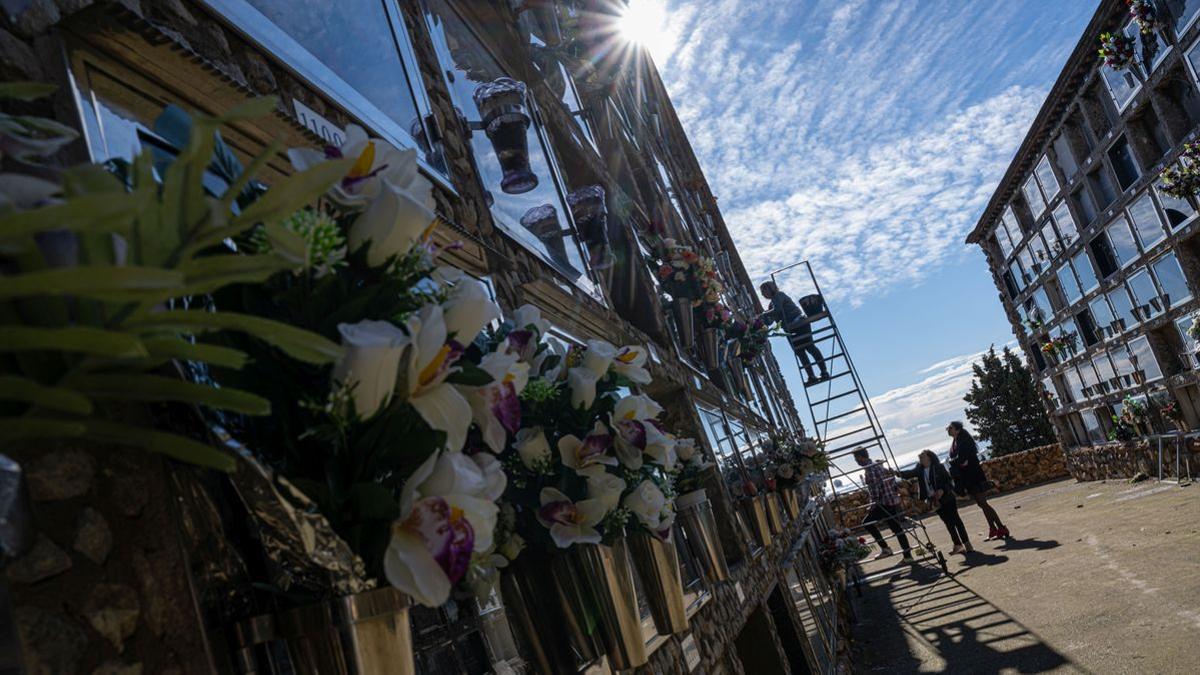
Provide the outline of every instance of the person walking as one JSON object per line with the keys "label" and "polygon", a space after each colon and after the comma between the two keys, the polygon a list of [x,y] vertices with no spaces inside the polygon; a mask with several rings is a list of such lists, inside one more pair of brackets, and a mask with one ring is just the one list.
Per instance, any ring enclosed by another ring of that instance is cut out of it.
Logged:
{"label": "person walking", "polygon": [[977,444],[961,422],[955,421],[948,424],[947,433],[953,440],[949,456],[950,473],[956,485],[973,499],[985,516],[989,529],[989,535],[985,541],[1010,537],[1009,529],[1004,525],[995,509],[988,502],[985,495],[991,486],[980,464]]}
{"label": "person walking", "polygon": [[[807,318],[791,298],[781,291],[773,281],[766,281],[760,285],[760,292],[769,302],[769,307],[762,317],[767,323],[780,323],[788,334],[790,345],[802,364],[808,375],[805,385],[810,386],[828,380],[830,376],[826,367],[823,355],[814,343],[810,323]],[[820,376],[814,373],[814,364],[819,368]]]}
{"label": "person walking", "polygon": [[882,461],[872,461],[867,450],[863,447],[853,451],[854,460],[864,469],[864,480],[871,502],[867,513],[862,523],[865,529],[873,538],[881,550],[875,559],[879,560],[893,555],[893,551],[884,540],[876,523],[882,521],[895,536],[903,552],[903,559],[908,562],[913,561],[908,540],[900,522],[902,511],[901,501],[891,469],[887,468]]}
{"label": "person walking", "polygon": [[926,449],[919,454],[919,466],[915,471],[902,473],[903,477],[916,477],[918,482],[920,498],[928,502],[946,526],[953,543],[952,554],[974,552],[967,531],[958,511],[957,498],[953,489],[951,476],[933,451]]}

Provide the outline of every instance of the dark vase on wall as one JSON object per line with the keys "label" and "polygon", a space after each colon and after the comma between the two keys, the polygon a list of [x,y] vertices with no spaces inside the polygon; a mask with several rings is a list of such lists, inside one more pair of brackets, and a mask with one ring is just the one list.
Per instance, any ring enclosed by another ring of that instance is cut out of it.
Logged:
{"label": "dark vase on wall", "polygon": [[527,132],[531,122],[525,106],[526,85],[511,78],[503,77],[478,86],[473,95],[474,101],[482,117],[481,122],[485,132],[492,145],[502,170],[501,188],[506,194],[521,194],[533,190],[538,184],[538,179],[530,168]]}

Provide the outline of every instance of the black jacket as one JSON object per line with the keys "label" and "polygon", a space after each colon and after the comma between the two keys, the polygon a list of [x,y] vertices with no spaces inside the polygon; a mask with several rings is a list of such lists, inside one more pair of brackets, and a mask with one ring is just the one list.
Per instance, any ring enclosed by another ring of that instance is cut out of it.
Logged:
{"label": "black jacket", "polygon": [[[933,492],[942,491],[942,495],[938,506],[956,500],[952,478],[944,465],[936,461],[932,466],[932,473],[931,480],[933,484]],[[904,478],[915,478],[918,484],[920,500],[928,501],[933,497],[925,481],[924,468],[919,463],[912,469],[900,472],[900,476]]]}
{"label": "black jacket", "polygon": [[968,490],[980,488],[986,485],[987,479],[980,463],[977,444],[968,432],[963,430],[955,437],[949,457],[950,472],[961,488]]}
{"label": "black jacket", "polygon": [[776,291],[775,295],[771,298],[768,311],[763,316],[766,321],[780,323],[788,333],[811,333],[811,328],[804,314],[792,299],[781,291]]}

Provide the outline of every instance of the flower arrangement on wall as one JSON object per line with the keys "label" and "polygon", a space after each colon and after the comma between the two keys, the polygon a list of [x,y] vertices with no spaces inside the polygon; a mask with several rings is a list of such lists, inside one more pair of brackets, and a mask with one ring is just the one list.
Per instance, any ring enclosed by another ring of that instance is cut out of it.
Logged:
{"label": "flower arrangement on wall", "polygon": [[829,529],[827,536],[823,538],[820,548],[821,565],[828,573],[832,573],[848,565],[865,559],[869,554],[869,548],[864,537],[856,537],[847,529],[838,527]]}
{"label": "flower arrangement on wall", "polygon": [[1058,337],[1052,337],[1048,338],[1042,344],[1040,348],[1044,354],[1057,356],[1061,358],[1070,354],[1074,351],[1077,340],[1077,335],[1073,333],[1069,333]]}
{"label": "flower arrangement on wall", "polygon": [[1100,47],[1098,51],[1100,58],[1105,65],[1117,71],[1124,70],[1132,65],[1135,55],[1135,40],[1119,32],[1105,32],[1100,37]]}
{"label": "flower arrangement on wall", "polygon": [[1163,192],[1178,199],[1187,199],[1200,193],[1200,143],[1185,143],[1179,157],[1180,161],[1165,169],[1159,176],[1160,186]]}
{"label": "flower arrangement on wall", "polygon": [[1129,8],[1129,14],[1138,25],[1140,31],[1144,36],[1153,33],[1158,27],[1158,20],[1154,4],[1152,0],[1126,0],[1126,3]]}
{"label": "flower arrangement on wall", "polygon": [[664,290],[675,299],[687,299],[696,305],[705,295],[704,277],[705,267],[703,260],[691,247],[683,245],[670,238],[664,238],[659,241],[656,247],[657,257],[657,276]]}
{"label": "flower arrangement on wall", "polygon": [[729,337],[737,340],[740,350],[740,355],[744,362],[752,361],[760,356],[769,349],[769,338],[771,334],[771,328],[762,317],[758,317],[746,323],[735,319],[728,331]]}

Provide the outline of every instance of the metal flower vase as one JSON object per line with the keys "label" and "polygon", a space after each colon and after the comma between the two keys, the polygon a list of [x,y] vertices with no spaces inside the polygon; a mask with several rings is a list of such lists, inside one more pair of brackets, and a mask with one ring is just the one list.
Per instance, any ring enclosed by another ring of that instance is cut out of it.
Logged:
{"label": "metal flower vase", "polygon": [[701,332],[701,351],[705,366],[710,370],[717,370],[720,364],[719,347],[719,338],[717,329],[713,328],[704,328]]}
{"label": "metal flower vase", "polygon": [[773,534],[779,534],[783,532],[785,523],[779,499],[775,493],[767,493],[760,496],[765,502],[768,521],[770,529]]}
{"label": "metal flower vase", "polygon": [[346,596],[330,602],[296,608],[277,615],[276,628],[286,645],[288,656],[297,675],[369,675],[382,672],[410,675],[415,674],[409,616],[410,599],[406,595],[390,586]]}
{"label": "metal flower vase", "polygon": [[765,503],[762,495],[753,498],[742,500],[739,504],[739,509],[747,527],[761,546],[768,546],[771,542],[771,533],[767,519]]}
{"label": "metal flower vase", "polygon": [[538,186],[538,177],[531,171],[530,164],[527,132],[532,122],[525,107],[526,85],[511,78],[502,77],[492,81],[481,84],[475,90],[473,98],[482,118],[480,124],[491,143],[502,172],[501,189],[508,194],[524,194]]}
{"label": "metal flower vase", "polygon": [[658,633],[665,635],[681,633],[689,628],[677,550],[673,532],[663,539],[643,531],[635,531],[628,536],[628,543],[635,567],[642,580],[647,602]]}
{"label": "metal flower vase", "polygon": [[691,299],[687,298],[673,298],[672,305],[681,347],[686,350],[690,350],[695,345],[694,318],[694,312]]}
{"label": "metal flower vase", "polygon": [[614,670],[626,670],[644,665],[649,660],[642,629],[627,541],[621,538],[612,546],[597,544],[576,544],[569,549],[578,579],[585,584],[591,596],[590,616],[600,625],[610,666]]}
{"label": "metal flower vase", "polygon": [[733,379],[734,384],[740,393],[744,396],[749,396],[749,387],[746,372],[742,360],[740,356],[730,356],[727,360],[727,367]]}
{"label": "metal flower vase", "polygon": [[552,675],[565,672],[576,672],[579,663],[593,660],[599,656],[599,633],[594,631],[590,636],[584,629],[581,610],[589,605],[590,599],[581,579],[576,576],[572,564],[565,554],[554,559],[528,550],[502,572],[500,587],[504,605],[522,652],[533,671],[541,675]]}
{"label": "metal flower vase", "polygon": [[704,579],[710,585],[728,580],[729,572],[712,508],[703,488],[679,496],[676,501],[679,522],[690,550],[700,565]]}
{"label": "metal flower vase", "polygon": [[781,499],[790,519],[795,520],[800,517],[802,507],[799,492],[799,488],[795,486],[791,486],[781,490],[779,494]]}

